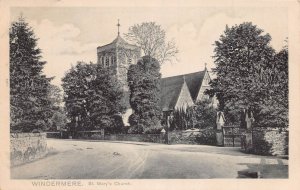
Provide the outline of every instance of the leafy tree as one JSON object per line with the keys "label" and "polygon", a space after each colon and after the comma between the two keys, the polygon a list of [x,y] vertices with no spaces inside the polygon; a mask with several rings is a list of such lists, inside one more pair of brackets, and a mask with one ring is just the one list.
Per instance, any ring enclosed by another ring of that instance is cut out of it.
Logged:
{"label": "leafy tree", "polygon": [[207,99],[204,100],[196,103],[196,105],[190,108],[189,109],[193,112],[194,120],[194,127],[197,128],[202,129],[209,128],[214,129],[216,125],[216,120],[217,112],[215,108],[214,109],[211,103],[211,100]]}
{"label": "leafy tree", "polygon": [[[282,78],[280,73],[286,73],[282,75],[287,76],[287,71],[281,71],[280,67],[287,67],[287,63],[281,63],[285,66],[281,66],[277,63],[282,61],[276,53],[274,49],[270,46],[271,36],[268,34],[264,34],[264,31],[251,23],[245,23],[228,28],[227,25],[223,35],[221,35],[219,40],[215,42],[215,63],[217,67],[213,70],[218,77],[211,82],[213,89],[208,91],[209,94],[216,94],[220,103],[220,109],[225,111],[227,121],[234,123],[240,122],[238,112],[244,108],[249,108],[254,111],[254,116],[257,122],[258,123],[268,123],[271,121],[265,117],[260,117],[265,113],[268,115],[272,113],[270,109],[271,104],[270,99],[277,101],[277,98],[280,92],[274,89],[277,85],[282,86],[287,79],[286,77]],[[278,122],[276,126],[282,126],[283,123]],[[276,113],[276,117],[280,117]]]}
{"label": "leafy tree", "polygon": [[52,116],[51,120],[51,124],[52,124],[50,128],[47,130],[52,131],[57,131],[66,130],[67,128],[67,117],[66,113],[64,109],[60,107],[56,110],[55,111]]}
{"label": "leafy tree", "polygon": [[170,62],[174,59],[178,52],[178,50],[176,46],[174,41],[166,41],[166,36],[165,31],[161,28],[162,27],[154,22],[144,22],[140,24],[136,24],[130,27],[128,32],[129,33],[125,34],[126,39],[134,43],[141,48],[144,54],[144,55],[149,56],[154,58],[161,64],[165,62]]}
{"label": "leafy tree", "polygon": [[72,122],[72,123],[77,124],[77,130],[107,129],[116,127],[116,123],[119,123],[117,115],[124,113],[125,109],[124,105],[122,104],[123,92],[116,77],[111,72],[108,68],[104,68],[98,64],[88,64],[80,62],[75,66],[71,68],[69,72],[64,76],[62,85],[65,93],[64,100],[68,116]]}
{"label": "leafy tree", "polygon": [[51,131],[55,131],[59,130],[66,129],[67,119],[66,112],[63,105],[63,100],[62,93],[61,89],[57,86],[53,85],[50,85],[48,96],[49,101],[51,102],[52,110],[53,113],[51,118],[50,121],[50,125],[48,129],[46,130]]}
{"label": "leafy tree", "polygon": [[216,109],[213,108],[211,104],[211,100],[205,100],[197,102],[195,106],[188,107],[186,110],[180,109],[174,111],[172,115],[172,118],[170,122],[170,130],[184,130],[192,128],[205,129],[207,128],[214,129],[214,128],[216,124]]}
{"label": "leafy tree", "polygon": [[257,116],[258,120],[257,124],[261,126],[285,127],[288,127],[288,68],[288,50],[286,46],[279,52],[274,56],[274,64],[264,72],[264,87],[266,90],[266,97],[263,103],[259,106],[260,110],[260,114]]}
{"label": "leafy tree", "polygon": [[29,132],[33,130],[43,130],[49,126],[49,120],[52,116],[51,102],[48,98],[51,78],[47,78],[42,71],[46,62],[42,61],[41,51],[37,46],[37,38],[35,37],[33,29],[25,21],[21,16],[17,21],[12,23],[9,32],[10,37],[9,41],[10,45],[10,91],[11,131],[18,131]]}
{"label": "leafy tree", "polygon": [[130,93],[130,105],[133,110],[133,114],[129,118],[129,122],[131,126],[130,131],[132,133],[156,133],[160,131],[161,127],[160,122],[161,110],[159,105],[160,101],[160,82],[161,78],[160,69],[160,64],[153,58],[148,56],[144,56],[138,63],[129,67],[128,73],[128,77]]}

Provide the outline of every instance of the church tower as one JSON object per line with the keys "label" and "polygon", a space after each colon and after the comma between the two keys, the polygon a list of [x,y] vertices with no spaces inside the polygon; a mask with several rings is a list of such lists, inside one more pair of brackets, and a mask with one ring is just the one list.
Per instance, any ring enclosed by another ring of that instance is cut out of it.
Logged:
{"label": "church tower", "polygon": [[128,69],[131,64],[136,64],[141,55],[141,51],[139,47],[128,43],[120,36],[120,32],[119,29],[121,25],[119,23],[119,19],[117,24],[118,30],[117,36],[115,40],[114,40],[110,43],[106,45],[97,47],[97,63],[103,65],[103,67],[108,67],[108,68],[113,70],[113,72],[117,77],[123,87],[124,91],[128,91],[127,74]]}

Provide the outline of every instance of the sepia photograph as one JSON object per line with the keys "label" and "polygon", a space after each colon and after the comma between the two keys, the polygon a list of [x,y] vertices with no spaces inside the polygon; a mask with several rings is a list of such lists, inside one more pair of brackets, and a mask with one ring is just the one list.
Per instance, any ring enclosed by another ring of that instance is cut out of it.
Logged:
{"label": "sepia photograph", "polygon": [[181,180],[230,179],[238,181],[248,179],[270,180],[290,179],[290,148],[291,69],[290,54],[291,41],[290,10],[288,6],[218,6],[141,6],[38,6],[21,4],[23,6],[10,6],[6,29],[8,37],[7,93],[8,117],[7,133],[8,161],[5,167],[9,170],[8,179],[16,182],[29,181],[31,188],[67,187],[104,188],[125,187],[130,189],[131,180]]}

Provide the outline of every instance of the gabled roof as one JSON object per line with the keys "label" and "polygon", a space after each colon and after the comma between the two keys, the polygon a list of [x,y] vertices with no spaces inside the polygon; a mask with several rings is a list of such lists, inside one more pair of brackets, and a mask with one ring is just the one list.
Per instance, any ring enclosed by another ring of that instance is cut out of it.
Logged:
{"label": "gabled roof", "polygon": [[204,77],[206,70],[197,72],[169,77],[163,78],[161,80],[161,107],[164,111],[171,110],[175,107],[181,91],[184,81],[184,79],[186,83],[194,103],[197,97]]}
{"label": "gabled roof", "polygon": [[183,82],[183,78],[185,78],[186,83],[189,89],[192,99],[195,101],[198,95],[202,82],[203,79],[206,71],[204,71],[206,70],[202,71],[191,73],[180,75],[164,78],[162,78],[162,81],[164,81],[164,83],[173,84],[173,83],[180,84]]}
{"label": "gabled roof", "polygon": [[183,77],[174,79],[170,77],[168,78],[162,78],[161,83],[161,107],[162,111],[166,111],[174,109],[175,106],[181,91],[184,81]]}

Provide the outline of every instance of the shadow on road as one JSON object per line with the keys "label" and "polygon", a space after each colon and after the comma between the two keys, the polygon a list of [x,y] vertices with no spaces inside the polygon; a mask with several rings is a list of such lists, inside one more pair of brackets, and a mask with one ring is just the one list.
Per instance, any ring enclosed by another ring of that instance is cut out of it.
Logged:
{"label": "shadow on road", "polygon": [[265,158],[261,158],[261,162],[259,164],[245,163],[241,163],[238,165],[246,165],[248,168],[244,170],[240,171],[238,171],[238,177],[236,178],[288,178],[288,165],[284,165],[282,161],[279,159],[277,159],[277,164],[270,164],[266,163],[266,159]]}

